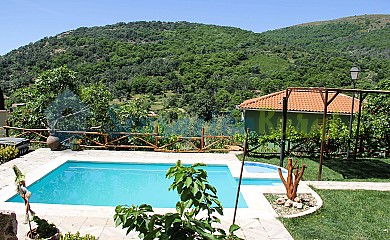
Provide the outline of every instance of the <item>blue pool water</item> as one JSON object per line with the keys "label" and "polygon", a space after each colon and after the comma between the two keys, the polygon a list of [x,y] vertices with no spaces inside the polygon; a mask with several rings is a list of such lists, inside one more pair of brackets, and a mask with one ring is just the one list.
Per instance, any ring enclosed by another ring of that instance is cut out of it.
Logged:
{"label": "blue pool water", "polygon": [[[277,173],[277,171],[278,167],[273,165],[263,163],[253,162],[245,162],[244,165],[245,169],[250,173]],[[286,172],[286,170],[282,168],[282,172]]]}
{"label": "blue pool water", "polygon": [[[173,180],[165,177],[167,170],[174,164],[152,164],[130,163],[113,163],[68,161],[44,177],[28,187],[32,194],[29,202],[36,203],[80,205],[105,206],[116,206],[120,204],[135,205],[146,203],[151,205],[156,208],[174,208],[176,203],[179,199],[176,191],[167,191]],[[217,188],[217,196],[225,208],[234,208],[238,179],[233,178],[227,166],[223,165],[209,165],[204,168],[208,174],[210,183]],[[277,184],[281,180],[266,179],[263,181],[254,181],[245,178],[241,184]],[[22,202],[21,196],[16,195],[7,201],[11,202]],[[240,193],[239,207],[243,208],[247,207],[244,199]]]}

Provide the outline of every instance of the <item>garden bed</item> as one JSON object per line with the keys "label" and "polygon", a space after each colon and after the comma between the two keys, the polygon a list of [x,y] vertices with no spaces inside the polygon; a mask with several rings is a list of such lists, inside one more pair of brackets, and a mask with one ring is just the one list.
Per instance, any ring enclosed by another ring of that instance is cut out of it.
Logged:
{"label": "garden bed", "polygon": [[297,197],[302,200],[298,202],[302,203],[302,208],[298,208],[292,205],[288,207],[287,207],[283,204],[278,204],[277,201],[280,197],[281,198],[285,197],[285,194],[272,194],[268,193],[270,194],[264,194],[264,195],[267,199],[279,217],[296,217],[305,215],[309,213],[313,212],[317,205],[317,200],[313,195],[309,193],[306,193],[298,194]]}

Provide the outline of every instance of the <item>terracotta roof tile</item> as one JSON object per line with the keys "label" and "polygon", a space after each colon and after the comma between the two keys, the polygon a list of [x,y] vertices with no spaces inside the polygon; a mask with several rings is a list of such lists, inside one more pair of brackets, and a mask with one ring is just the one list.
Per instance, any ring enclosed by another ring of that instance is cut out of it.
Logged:
{"label": "terracotta roof tile", "polygon": [[[323,112],[324,106],[322,98],[320,92],[306,91],[299,90],[301,91],[292,91],[288,99],[288,110],[291,111],[316,112]],[[247,100],[240,104],[239,107],[242,109],[259,109],[278,110],[282,110],[283,106],[282,102],[283,98],[286,94],[284,89],[284,91],[277,92],[267,95]],[[336,97],[331,103],[328,107],[328,113],[339,113],[350,114],[352,107],[352,97],[340,93]],[[354,103],[354,113],[358,112],[359,100],[355,98]],[[328,99],[330,100],[335,94],[334,92],[329,92]]]}

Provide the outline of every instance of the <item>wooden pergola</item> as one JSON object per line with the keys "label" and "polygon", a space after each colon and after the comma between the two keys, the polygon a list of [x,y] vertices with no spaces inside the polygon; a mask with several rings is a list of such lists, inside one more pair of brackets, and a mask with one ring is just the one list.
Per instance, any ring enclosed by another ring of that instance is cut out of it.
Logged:
{"label": "wooden pergola", "polygon": [[[359,138],[359,134],[361,114],[362,103],[368,94],[390,94],[390,91],[382,90],[371,90],[351,89],[329,88],[314,88],[296,87],[286,88],[286,95],[283,99],[282,124],[281,151],[280,149],[280,166],[283,166],[283,162],[285,155],[286,131],[287,122],[288,102],[289,97],[292,91],[299,91],[318,92],[321,96],[324,105],[323,110],[322,133],[319,165],[318,180],[321,180],[322,176],[323,154],[324,156],[325,140],[327,119],[328,107],[337,96],[338,94],[343,93],[352,93],[353,95],[358,94],[360,103],[359,106],[357,120],[357,125],[355,143],[355,148],[353,154],[354,160],[356,160],[357,146]],[[352,104],[351,116],[350,121],[350,126],[352,126],[353,106]],[[348,157],[349,155],[349,148],[348,150]],[[332,94],[331,98],[328,97]]]}

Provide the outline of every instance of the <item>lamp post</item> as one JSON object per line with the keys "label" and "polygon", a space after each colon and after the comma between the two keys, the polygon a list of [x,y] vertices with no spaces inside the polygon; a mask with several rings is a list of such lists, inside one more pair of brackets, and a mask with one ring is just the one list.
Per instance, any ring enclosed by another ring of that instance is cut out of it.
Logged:
{"label": "lamp post", "polygon": [[351,78],[352,79],[354,88],[355,88],[355,80],[357,80],[360,72],[360,69],[356,67],[352,67],[350,70]]}
{"label": "lamp post", "polygon": [[[354,109],[355,93],[352,93],[352,104],[350,117],[349,132],[348,146],[347,150],[347,154],[346,158],[347,160],[349,159],[350,151],[350,145],[352,134],[352,129],[353,117]],[[350,70],[351,79],[352,79],[353,87],[355,90],[355,82],[358,78],[359,77],[360,69],[356,67],[352,67]]]}

